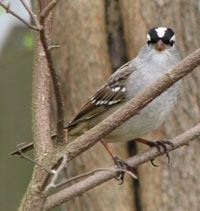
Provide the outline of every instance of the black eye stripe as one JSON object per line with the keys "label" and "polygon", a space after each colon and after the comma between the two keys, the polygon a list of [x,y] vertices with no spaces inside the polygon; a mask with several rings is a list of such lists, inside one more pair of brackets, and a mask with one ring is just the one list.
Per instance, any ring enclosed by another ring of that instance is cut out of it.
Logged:
{"label": "black eye stripe", "polygon": [[[160,28],[152,28],[148,33],[148,34],[150,38],[150,39],[147,40],[147,43],[150,44],[152,43],[153,44],[157,43],[160,38],[165,44],[173,45],[174,44],[174,40],[170,40],[174,35],[174,33],[172,29],[170,28],[166,28],[166,31],[163,27],[162,30],[163,33],[158,33],[159,29]],[[162,34],[162,38],[161,36]]]}

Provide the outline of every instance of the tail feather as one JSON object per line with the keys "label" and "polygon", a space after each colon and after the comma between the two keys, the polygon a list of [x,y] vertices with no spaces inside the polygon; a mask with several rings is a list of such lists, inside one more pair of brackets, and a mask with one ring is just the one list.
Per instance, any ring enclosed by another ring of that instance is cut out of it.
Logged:
{"label": "tail feather", "polygon": [[16,150],[10,153],[10,155],[13,155],[18,156],[22,153],[20,152],[24,153],[29,151],[33,149],[34,147],[34,146],[33,142],[30,142],[26,144],[25,145],[20,147]]}
{"label": "tail feather", "polygon": [[[9,155],[11,155],[14,156],[12,155],[18,156],[22,153],[25,153],[33,149],[34,147],[34,146],[33,142],[30,142],[22,146],[18,147],[18,149],[10,153]],[[51,137],[52,139],[56,137],[56,134],[55,129],[52,133]],[[65,126],[64,129],[66,133],[68,126]]]}

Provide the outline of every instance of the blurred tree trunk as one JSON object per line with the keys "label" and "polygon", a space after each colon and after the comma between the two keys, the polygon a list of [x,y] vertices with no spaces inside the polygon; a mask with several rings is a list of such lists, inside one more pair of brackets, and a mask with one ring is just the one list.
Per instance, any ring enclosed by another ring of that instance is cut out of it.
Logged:
{"label": "blurred tree trunk", "polygon": [[[169,154],[171,154],[171,164],[168,165],[166,157],[161,157],[160,162],[156,159],[156,163],[160,163],[159,168],[153,168],[150,164],[146,164],[138,168],[140,186],[139,188],[141,207],[141,211],[146,211],[165,210],[163,211],[176,210],[182,211],[189,210],[200,210],[200,187],[199,178],[200,170],[199,166],[200,160],[200,147],[200,143],[196,141],[192,143],[189,147],[185,147]],[[134,57],[145,41],[144,33],[152,27],[159,26],[167,26],[172,28],[176,31],[177,43],[180,49],[183,58],[200,46],[200,21],[199,17],[200,13],[197,0],[185,1],[186,0],[175,1],[171,0],[165,1],[152,0],[154,1],[137,0],[133,1],[129,0],[121,0],[120,2],[123,19],[126,44],[128,48],[128,54],[130,58]],[[200,120],[200,83],[199,70],[197,70],[186,77],[183,81],[180,99],[173,113],[168,119],[163,126],[146,137],[153,140],[172,137],[184,131],[198,123]],[[138,151],[143,151],[147,148],[138,144]]]}
{"label": "blurred tree trunk", "polygon": [[[60,49],[54,52],[54,56],[60,77],[65,103],[66,122],[70,121],[80,107],[96,89],[100,87],[112,71],[112,67],[116,68],[126,61],[126,52],[130,59],[136,56],[139,50],[146,40],[146,33],[151,27],[158,26],[169,26],[175,30],[177,39],[177,43],[180,47],[182,58],[200,46],[200,36],[198,0],[184,1],[186,0],[174,1],[170,0],[166,1],[126,0],[111,1],[96,0],[98,1],[80,0],[68,1],[61,1],[56,9],[54,22],[54,44],[62,45]],[[68,210],[136,210],[140,211],[171,210],[200,210],[200,186],[198,183],[198,177],[200,170],[197,165],[200,161],[200,157],[195,155],[200,153],[200,142],[193,142],[190,147],[186,147],[171,153],[171,164],[167,165],[167,159],[164,157],[155,161],[160,164],[160,168],[154,168],[148,163],[138,168],[139,180],[139,186],[135,184],[135,189],[128,177],[122,187],[118,186],[116,181],[111,181],[92,190],[80,197],[75,199],[67,204]],[[164,138],[172,137],[186,130],[196,124],[200,119],[200,95],[198,90],[200,89],[200,81],[197,71],[184,78],[180,100],[173,113],[163,126],[146,137],[153,140]],[[67,172],[68,176],[72,176],[99,167],[106,167],[113,164],[112,160],[100,144],[98,144],[74,160]],[[125,144],[116,144],[111,147],[121,158],[126,158],[128,155]],[[138,152],[143,151],[147,148],[138,143],[137,148]],[[123,38],[122,27],[124,31],[124,37],[126,45],[124,45]],[[187,194],[190,189],[190,195]],[[120,25],[122,20],[123,26]]]}
{"label": "blurred tree trunk", "polygon": [[[64,97],[66,121],[70,121],[80,108],[82,104],[86,102],[91,94],[102,85],[112,72],[112,65],[110,57],[106,30],[105,7],[104,1],[100,0],[95,1],[83,0],[76,0],[72,1],[69,0],[65,1],[61,1],[55,12],[54,35],[54,44],[58,44],[62,47],[53,53],[59,73]],[[98,187],[67,203],[66,210],[86,210],[123,210],[130,211],[134,210],[134,199],[132,187],[133,187],[131,179],[128,176],[123,186],[118,186],[118,181],[114,180],[108,182]],[[102,145],[99,143],[71,162],[67,172],[68,177],[74,176],[87,171],[100,167],[108,167],[113,165],[113,161]],[[111,146],[114,153],[124,159],[128,157],[127,144],[116,144]],[[117,62],[113,66],[122,65]]]}

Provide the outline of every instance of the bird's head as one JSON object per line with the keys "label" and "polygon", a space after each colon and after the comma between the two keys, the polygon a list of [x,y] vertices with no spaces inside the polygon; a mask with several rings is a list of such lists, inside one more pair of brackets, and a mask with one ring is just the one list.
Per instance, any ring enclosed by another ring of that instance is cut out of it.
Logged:
{"label": "bird's head", "polygon": [[172,29],[171,28],[161,27],[156,27],[158,28],[154,28],[150,29],[147,35],[147,45],[159,52],[162,52],[173,47],[175,43],[175,35]]}

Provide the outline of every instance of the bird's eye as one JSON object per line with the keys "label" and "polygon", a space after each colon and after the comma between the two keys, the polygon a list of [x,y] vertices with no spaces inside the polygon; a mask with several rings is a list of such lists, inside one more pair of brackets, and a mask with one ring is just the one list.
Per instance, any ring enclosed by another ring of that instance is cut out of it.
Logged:
{"label": "bird's eye", "polygon": [[172,40],[169,42],[170,46],[173,46],[174,45],[174,41]]}
{"label": "bird's eye", "polygon": [[149,46],[152,42],[151,41],[147,41],[147,43]]}
{"label": "bird's eye", "polygon": [[175,35],[174,35],[170,38],[169,43],[172,47],[173,46],[175,42]]}

